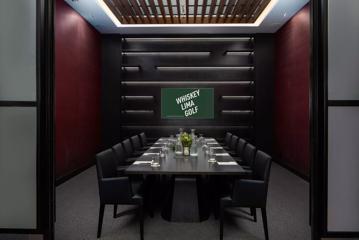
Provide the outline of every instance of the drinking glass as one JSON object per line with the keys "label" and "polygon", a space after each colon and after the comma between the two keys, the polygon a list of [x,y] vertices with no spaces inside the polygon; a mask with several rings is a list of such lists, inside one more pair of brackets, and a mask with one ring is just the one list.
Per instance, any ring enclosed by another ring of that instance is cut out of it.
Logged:
{"label": "drinking glass", "polygon": [[209,148],[209,158],[208,162],[216,162],[215,156],[215,152],[214,148]]}
{"label": "drinking glass", "polygon": [[209,154],[209,148],[207,144],[204,144],[202,148],[202,152],[203,151],[205,156],[208,156]]}
{"label": "drinking glass", "polygon": [[195,140],[193,140],[190,151],[190,156],[196,157],[198,156],[197,141]]}
{"label": "drinking glass", "polygon": [[151,163],[151,167],[159,167],[160,165],[160,156],[161,155],[157,154],[153,156],[152,159]]}

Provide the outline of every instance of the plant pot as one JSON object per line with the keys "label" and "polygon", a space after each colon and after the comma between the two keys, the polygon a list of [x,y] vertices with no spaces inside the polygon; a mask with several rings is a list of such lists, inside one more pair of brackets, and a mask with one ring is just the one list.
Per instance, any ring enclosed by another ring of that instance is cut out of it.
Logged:
{"label": "plant pot", "polygon": [[190,151],[189,147],[184,147],[183,151],[183,155],[185,156],[189,156],[190,155]]}

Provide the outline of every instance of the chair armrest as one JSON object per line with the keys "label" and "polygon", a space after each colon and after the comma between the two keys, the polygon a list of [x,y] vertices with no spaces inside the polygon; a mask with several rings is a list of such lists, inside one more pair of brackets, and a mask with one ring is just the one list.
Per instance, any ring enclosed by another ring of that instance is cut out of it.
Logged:
{"label": "chair armrest", "polygon": [[267,195],[267,186],[265,182],[264,181],[245,179],[241,179],[236,181],[233,188],[232,197],[233,201],[239,203],[240,205],[247,206],[256,206],[258,207],[265,206]]}
{"label": "chair armrest", "polygon": [[131,185],[130,181],[128,177],[117,177],[113,178],[105,178],[100,180],[99,182],[100,198],[102,202],[110,204],[113,203],[131,203],[133,194],[132,193]]}

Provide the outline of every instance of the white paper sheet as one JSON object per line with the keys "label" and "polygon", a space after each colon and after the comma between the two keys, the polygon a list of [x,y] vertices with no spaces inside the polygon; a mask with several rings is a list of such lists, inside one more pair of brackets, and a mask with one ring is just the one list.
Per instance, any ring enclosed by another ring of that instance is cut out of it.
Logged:
{"label": "white paper sheet", "polygon": [[217,153],[214,155],[219,156],[231,156],[227,153]]}
{"label": "white paper sheet", "polygon": [[217,162],[218,165],[239,165],[235,162]]}
{"label": "white paper sheet", "polygon": [[144,164],[151,164],[152,161],[135,161],[133,164],[135,165]]}
{"label": "white paper sheet", "polygon": [[158,155],[160,153],[144,153],[143,155],[145,156],[154,155]]}

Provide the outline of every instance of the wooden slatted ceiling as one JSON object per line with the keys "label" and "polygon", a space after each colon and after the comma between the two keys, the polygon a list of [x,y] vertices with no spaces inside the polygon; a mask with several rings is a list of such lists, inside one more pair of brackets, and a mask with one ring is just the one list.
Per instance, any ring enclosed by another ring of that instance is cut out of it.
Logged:
{"label": "wooden slatted ceiling", "polygon": [[270,2],[271,0],[192,0],[103,0],[122,24],[186,24],[193,23],[197,24],[208,23],[212,24],[231,23],[235,24],[242,23],[254,23]]}

